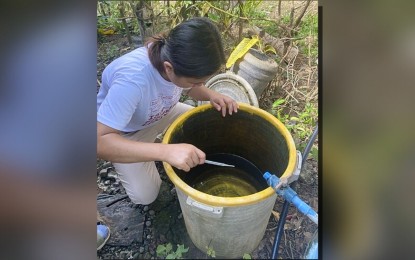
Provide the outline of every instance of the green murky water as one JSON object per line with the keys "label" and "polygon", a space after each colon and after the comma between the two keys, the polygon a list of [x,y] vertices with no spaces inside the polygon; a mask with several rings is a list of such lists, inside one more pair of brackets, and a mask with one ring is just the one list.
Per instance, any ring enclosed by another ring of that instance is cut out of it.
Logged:
{"label": "green murky water", "polygon": [[207,194],[223,197],[237,197],[250,195],[260,191],[268,187],[259,169],[253,164],[244,158],[230,154],[217,154],[213,155],[208,155],[207,159],[213,160],[233,165],[236,167],[226,167],[204,164],[194,168],[185,176],[185,182],[192,187]]}

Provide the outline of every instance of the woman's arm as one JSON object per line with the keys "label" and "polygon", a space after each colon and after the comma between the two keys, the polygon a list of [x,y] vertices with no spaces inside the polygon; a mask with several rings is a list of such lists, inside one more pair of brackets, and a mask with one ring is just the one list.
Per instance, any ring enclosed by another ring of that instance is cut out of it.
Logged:
{"label": "woman's arm", "polygon": [[204,86],[199,86],[201,87],[194,87],[188,91],[188,95],[196,100],[203,101],[210,101],[210,102],[218,111],[222,111],[222,115],[225,116],[227,111],[225,110],[228,109],[229,116],[230,115],[232,115],[232,111],[236,113],[239,106],[238,105],[236,101],[231,98],[227,96],[210,89]]}
{"label": "woman's arm", "polygon": [[128,163],[152,161],[164,161],[181,170],[188,171],[199,164],[203,164],[206,156],[204,152],[190,144],[169,144],[153,143],[139,142],[127,139],[121,136],[119,131],[103,124],[97,121],[97,153],[98,157],[112,162],[121,163]]}

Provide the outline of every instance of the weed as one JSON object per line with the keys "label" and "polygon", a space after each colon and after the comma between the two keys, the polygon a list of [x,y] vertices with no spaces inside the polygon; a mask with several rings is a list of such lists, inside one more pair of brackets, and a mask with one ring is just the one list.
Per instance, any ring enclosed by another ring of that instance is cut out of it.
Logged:
{"label": "weed", "polygon": [[[316,119],[317,117],[317,108],[315,104],[310,103],[306,103],[303,111],[299,112],[297,116],[291,116],[291,117],[287,114],[283,113],[284,103],[285,105],[285,99],[280,98],[273,102],[271,113],[285,125],[292,135],[296,143],[297,148],[301,151],[303,151],[309,138],[310,138],[317,123]],[[310,154],[314,159],[317,159],[318,151],[317,145],[313,144]]]}
{"label": "weed", "polygon": [[182,254],[188,252],[188,249],[190,248],[184,248],[184,244],[180,245],[178,243],[176,251],[173,251],[173,247],[171,243],[169,243],[164,245],[158,245],[156,251],[158,257],[165,257],[165,259],[182,259]]}
{"label": "weed", "polygon": [[318,16],[316,15],[308,15],[303,18],[301,23],[299,27],[298,36],[300,39],[298,43],[303,52],[306,53],[310,52],[310,56],[315,60],[316,57],[317,59],[318,53],[318,43],[317,39],[318,33]]}
{"label": "weed", "polygon": [[256,45],[258,50],[263,53],[268,54],[272,54],[277,55],[277,52],[273,46],[267,43],[265,43],[261,40],[258,40],[257,44]]}
{"label": "weed", "polygon": [[214,247],[206,246],[207,251],[207,255],[213,258],[217,257],[216,256],[215,250],[212,248]]}
{"label": "weed", "polygon": [[106,50],[108,50],[108,54],[107,52],[109,58],[114,58],[119,56],[119,50],[120,50],[118,46],[112,45]]}

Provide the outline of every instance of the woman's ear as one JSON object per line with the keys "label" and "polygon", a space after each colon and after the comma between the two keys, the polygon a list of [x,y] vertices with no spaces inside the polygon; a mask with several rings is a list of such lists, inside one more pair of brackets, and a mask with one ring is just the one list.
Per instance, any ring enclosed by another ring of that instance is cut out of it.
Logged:
{"label": "woman's ear", "polygon": [[166,74],[170,75],[174,72],[173,67],[171,63],[167,61],[164,61],[163,63],[164,69],[166,73]]}

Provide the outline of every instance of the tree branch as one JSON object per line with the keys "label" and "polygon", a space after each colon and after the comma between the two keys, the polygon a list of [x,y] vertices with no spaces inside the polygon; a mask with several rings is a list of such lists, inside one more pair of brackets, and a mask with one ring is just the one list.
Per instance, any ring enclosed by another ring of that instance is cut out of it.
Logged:
{"label": "tree branch", "polygon": [[311,0],[307,0],[306,4],[300,15],[298,16],[294,24],[293,28],[296,28],[298,26],[302,19],[305,13],[311,2]]}

